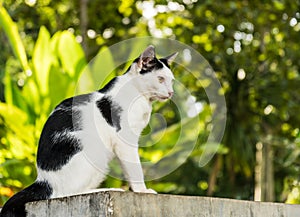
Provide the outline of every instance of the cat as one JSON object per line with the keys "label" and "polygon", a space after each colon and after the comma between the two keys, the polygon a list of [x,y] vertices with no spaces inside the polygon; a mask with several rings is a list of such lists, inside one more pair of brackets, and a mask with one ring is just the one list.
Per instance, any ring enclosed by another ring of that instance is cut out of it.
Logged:
{"label": "cat", "polygon": [[166,101],[172,97],[174,76],[169,66],[176,58],[177,52],[165,58],[157,59],[154,46],[150,45],[133,62],[125,73],[112,79],[106,86],[95,92],[66,99],[59,104],[50,115],[44,126],[40,137],[37,154],[37,179],[33,184],[11,197],[4,206],[0,214],[1,217],[21,217],[26,216],[25,203],[40,200],[81,193],[98,187],[105,178],[108,171],[108,164],[114,156],[119,160],[133,192],[156,193],[154,190],[146,188],[144,177],[138,153],[138,142],[140,134],[149,122],[152,109],[152,101]]}

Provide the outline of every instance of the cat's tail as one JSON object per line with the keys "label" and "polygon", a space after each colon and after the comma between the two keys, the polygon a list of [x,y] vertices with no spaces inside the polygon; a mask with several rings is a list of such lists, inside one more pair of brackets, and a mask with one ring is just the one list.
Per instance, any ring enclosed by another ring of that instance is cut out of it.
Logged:
{"label": "cat's tail", "polygon": [[17,193],[8,200],[4,205],[4,206],[1,211],[0,216],[1,217],[26,217],[25,203],[35,201],[47,199],[49,199],[52,193],[52,188],[48,182],[46,181],[37,181],[23,190]]}

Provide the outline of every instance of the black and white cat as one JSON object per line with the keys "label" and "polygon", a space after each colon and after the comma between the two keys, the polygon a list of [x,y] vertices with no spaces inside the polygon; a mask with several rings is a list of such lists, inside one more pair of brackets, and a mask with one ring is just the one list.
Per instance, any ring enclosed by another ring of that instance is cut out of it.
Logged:
{"label": "black and white cat", "polygon": [[125,74],[114,78],[101,90],[88,94],[76,96],[65,100],[58,105],[50,115],[44,126],[39,143],[37,155],[37,166],[38,176],[34,183],[8,200],[1,212],[0,217],[19,217],[26,216],[25,203],[33,201],[46,199],[81,193],[97,187],[105,178],[110,160],[115,156],[119,159],[131,188],[134,192],[157,193],[153,190],[146,188],[142,169],[138,153],[138,142],[140,134],[149,121],[152,108],[152,102],[156,100],[164,101],[172,97],[174,76],[170,69],[169,65],[175,58],[177,53],[161,59],[156,59],[154,47],[150,45],[131,65]]}

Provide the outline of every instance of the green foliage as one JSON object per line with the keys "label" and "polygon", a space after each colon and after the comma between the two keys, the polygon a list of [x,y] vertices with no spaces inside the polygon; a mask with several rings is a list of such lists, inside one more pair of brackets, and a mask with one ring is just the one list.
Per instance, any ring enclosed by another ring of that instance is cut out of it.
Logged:
{"label": "green foliage", "polygon": [[[300,83],[299,70],[299,45],[297,37],[299,37],[299,2],[285,0],[287,1],[267,1],[262,4],[257,1],[199,1],[195,3],[188,1],[180,3],[186,10],[171,11],[164,13],[159,13],[155,18],[157,32],[170,28],[171,30],[165,36],[176,36],[176,39],[193,46],[209,60],[215,70],[224,88],[228,112],[227,128],[224,137],[223,142],[229,150],[228,154],[224,156],[221,167],[217,172],[220,183],[216,185],[215,195],[231,195],[238,198],[244,198],[242,187],[247,186],[254,186],[255,144],[260,141],[271,144],[275,152],[275,170],[276,200],[285,200],[279,196],[282,192],[284,180],[287,174],[294,174],[292,179],[298,182],[299,178],[298,155],[299,147],[294,144],[299,128],[300,119],[297,110],[300,101],[299,94]],[[203,96],[199,88],[192,93],[196,96]],[[196,85],[188,84],[189,89]],[[187,18],[191,22],[184,22]],[[251,192],[251,187],[246,190]],[[244,183],[244,185],[237,185],[239,183]],[[217,165],[216,161],[212,164]]]}
{"label": "green foliage", "polygon": [[37,40],[33,50],[32,58],[28,62],[20,36],[16,30],[16,25],[7,16],[3,7],[1,13],[2,26],[6,27],[6,32],[12,46],[15,54],[22,66],[22,80],[16,82],[11,79],[12,75],[8,69],[4,77],[5,84],[5,103],[0,104],[1,147],[0,164],[1,177],[0,182],[0,189],[1,197],[6,198],[14,192],[23,188],[32,182],[36,175],[35,164],[35,153],[42,127],[52,109],[63,99],[74,95],[77,85],[81,87],[81,91],[86,91],[82,88],[86,85],[77,84],[80,75],[87,63],[81,46],[77,43],[73,34],[67,31],[57,32],[52,38],[45,27],[41,27]]}
{"label": "green foliage", "polygon": [[19,60],[23,68],[23,69],[28,70],[29,68],[26,55],[25,50],[22,43],[21,39],[18,33],[18,28],[16,24],[12,21],[9,15],[2,5],[0,5],[0,25],[4,30],[10,42],[12,48],[15,55]]}

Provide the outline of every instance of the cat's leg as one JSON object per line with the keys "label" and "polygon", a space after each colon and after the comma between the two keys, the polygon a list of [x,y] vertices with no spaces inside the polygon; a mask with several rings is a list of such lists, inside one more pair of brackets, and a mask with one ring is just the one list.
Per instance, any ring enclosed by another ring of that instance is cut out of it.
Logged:
{"label": "cat's leg", "polygon": [[151,189],[147,189],[144,181],[144,177],[141,164],[140,159],[138,152],[138,145],[130,145],[120,142],[115,147],[116,154],[121,163],[122,167],[127,178],[130,184],[131,189],[135,192],[150,193],[156,194],[156,192],[155,191]]}

